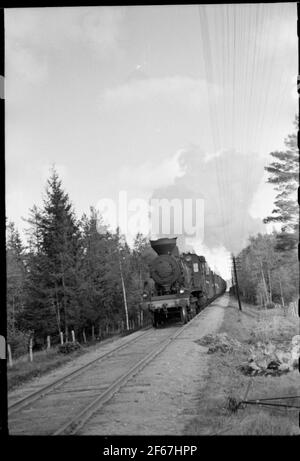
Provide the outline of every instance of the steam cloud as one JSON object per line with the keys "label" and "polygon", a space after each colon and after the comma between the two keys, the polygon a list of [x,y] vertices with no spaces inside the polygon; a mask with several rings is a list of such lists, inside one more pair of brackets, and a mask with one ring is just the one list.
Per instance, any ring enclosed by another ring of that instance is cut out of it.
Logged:
{"label": "steam cloud", "polygon": [[170,200],[176,198],[182,199],[189,198],[195,199],[204,198],[204,241],[200,242],[185,235],[178,237],[178,243],[181,251],[189,251],[193,249],[198,252],[201,247],[214,251],[217,248],[222,248],[235,254],[240,251],[247,242],[249,235],[263,231],[264,227],[261,219],[252,217],[249,212],[254,195],[258,188],[264,172],[264,161],[259,155],[254,153],[242,154],[233,150],[222,151],[213,155],[207,155],[196,146],[192,147],[181,152],[179,159],[180,166],[185,173],[181,177],[177,177],[173,185],[155,190],[152,196],[154,198],[166,198]]}

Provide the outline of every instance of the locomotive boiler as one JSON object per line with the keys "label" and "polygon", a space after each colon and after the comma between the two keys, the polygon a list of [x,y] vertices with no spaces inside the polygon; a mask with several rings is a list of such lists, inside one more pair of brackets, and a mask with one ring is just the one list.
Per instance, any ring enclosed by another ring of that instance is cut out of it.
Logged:
{"label": "locomotive boiler", "polygon": [[153,325],[156,329],[157,325],[163,324],[170,318],[175,317],[180,318],[183,323],[186,323],[217,297],[224,293],[226,286],[225,281],[218,275],[211,271],[204,257],[191,253],[186,253],[180,254],[176,243],[177,237],[173,238],[163,238],[150,241],[151,246],[157,255],[150,264],[149,268],[150,272],[150,279],[144,282],[143,303],[143,308],[147,308],[151,312]]}

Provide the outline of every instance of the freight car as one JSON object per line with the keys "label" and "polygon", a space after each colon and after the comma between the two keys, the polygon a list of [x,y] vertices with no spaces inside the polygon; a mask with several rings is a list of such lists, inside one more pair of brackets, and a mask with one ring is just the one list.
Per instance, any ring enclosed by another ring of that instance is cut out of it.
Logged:
{"label": "freight car", "polygon": [[150,264],[150,279],[144,282],[143,299],[143,308],[147,309],[151,312],[153,325],[155,328],[159,325],[163,324],[170,318],[175,317],[180,318],[183,323],[186,323],[217,297],[224,293],[226,289],[226,282],[218,275],[211,271],[204,257],[191,253],[186,253],[180,254],[176,242],[176,238],[163,238],[150,241],[151,246],[157,254],[155,258]]}

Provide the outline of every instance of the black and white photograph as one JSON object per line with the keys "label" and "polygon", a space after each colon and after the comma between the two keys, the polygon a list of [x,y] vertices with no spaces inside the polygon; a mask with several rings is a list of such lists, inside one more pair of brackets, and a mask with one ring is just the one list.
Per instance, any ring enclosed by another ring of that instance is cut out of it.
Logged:
{"label": "black and white photograph", "polygon": [[[299,364],[300,338],[298,308],[299,284],[298,243],[299,225],[298,68],[297,2],[249,3],[22,7],[4,8],[4,43],[5,209],[6,302],[1,304],[7,330],[1,332],[1,362],[6,363],[5,386],[8,436],[160,436],[158,443],[142,448],[132,440],[122,447],[108,442],[98,455],[136,458],[142,454],[153,456],[201,456],[201,436],[299,436],[300,386]],[[193,437],[193,443],[181,442],[181,436]],[[171,444],[163,441],[168,436],[177,436]]]}

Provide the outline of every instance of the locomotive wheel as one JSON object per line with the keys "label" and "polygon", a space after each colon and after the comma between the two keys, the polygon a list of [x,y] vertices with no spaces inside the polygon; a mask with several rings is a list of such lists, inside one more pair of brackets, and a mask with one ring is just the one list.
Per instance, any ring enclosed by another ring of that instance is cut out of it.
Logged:
{"label": "locomotive wheel", "polygon": [[182,320],[183,324],[186,324],[188,321],[188,316],[186,306],[182,306],[181,309],[180,313],[181,317],[181,322]]}

